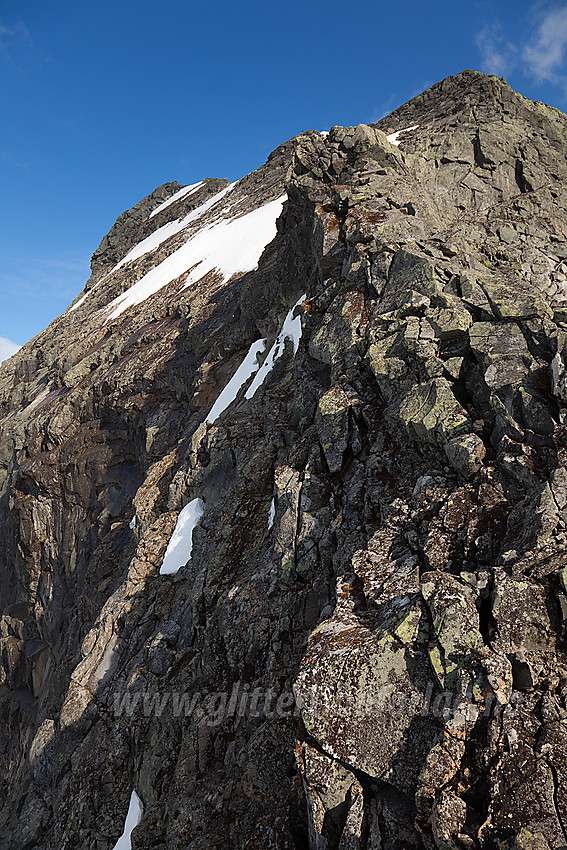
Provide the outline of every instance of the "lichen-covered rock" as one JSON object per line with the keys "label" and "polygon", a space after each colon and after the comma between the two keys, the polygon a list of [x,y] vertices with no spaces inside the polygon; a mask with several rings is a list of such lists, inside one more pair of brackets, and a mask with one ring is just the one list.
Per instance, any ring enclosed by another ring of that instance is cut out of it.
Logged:
{"label": "lichen-covered rock", "polygon": [[316,422],[319,434],[319,438],[327,463],[330,472],[335,473],[340,471],[345,453],[349,444],[349,410],[350,406],[348,394],[341,387],[334,387],[327,391],[319,400],[316,418]]}
{"label": "lichen-covered rock", "polygon": [[449,441],[467,432],[471,424],[466,411],[457,400],[449,382],[445,378],[439,377],[415,386],[402,401],[398,414],[401,421],[410,436],[419,441],[442,446]]}
{"label": "lichen-covered rock", "polygon": [[429,644],[429,652],[432,667],[439,681],[441,688],[471,695],[479,685],[477,674],[482,656],[483,642],[478,626],[478,614],[476,606],[476,595],[470,585],[443,572],[435,573],[429,572],[422,575],[421,592],[431,615],[433,636]]}
{"label": "lichen-covered rock", "polygon": [[[302,709],[302,716],[308,731],[330,755],[376,779],[386,779],[395,769],[395,757],[401,748],[410,728],[419,722],[424,705],[424,695],[429,679],[424,663],[425,657],[417,642],[413,650],[413,640],[417,637],[421,611],[417,602],[407,598],[395,598],[364,625],[351,615],[336,615],[323,623],[312,633],[295,687],[297,700]],[[425,740],[433,734],[425,722],[423,732]],[[379,737],[375,733],[377,724],[383,732]]]}
{"label": "lichen-covered rock", "polygon": [[454,469],[467,478],[474,476],[481,468],[486,454],[486,449],[481,439],[475,434],[472,433],[450,439],[445,443],[444,450],[450,464]]}
{"label": "lichen-covered rock", "polygon": [[445,306],[438,307],[427,311],[426,315],[435,332],[435,337],[441,341],[461,338],[465,336],[467,331],[474,322],[470,313],[459,299],[445,296]]}

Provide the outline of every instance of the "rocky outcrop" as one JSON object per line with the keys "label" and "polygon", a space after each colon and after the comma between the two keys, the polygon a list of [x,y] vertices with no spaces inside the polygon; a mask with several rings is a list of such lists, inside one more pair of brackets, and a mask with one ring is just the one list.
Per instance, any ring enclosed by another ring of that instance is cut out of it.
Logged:
{"label": "rocky outcrop", "polygon": [[[564,620],[567,610],[566,348],[567,344],[567,118],[556,110],[527,100],[496,78],[469,71],[441,82],[375,125],[306,132],[277,149],[264,166],[234,185],[207,179],[192,191],[167,183],[120,218],[93,257],[93,277],[68,311],[0,367],[0,506],[3,561],[0,582],[1,846],[7,850],[112,848],[121,834],[133,789],[143,803],[142,819],[132,832],[132,848],[307,848],[319,850],[558,848],[567,845],[567,667]],[[183,507],[199,498],[205,511],[193,530],[190,559],[176,574],[162,575],[159,568]]]}

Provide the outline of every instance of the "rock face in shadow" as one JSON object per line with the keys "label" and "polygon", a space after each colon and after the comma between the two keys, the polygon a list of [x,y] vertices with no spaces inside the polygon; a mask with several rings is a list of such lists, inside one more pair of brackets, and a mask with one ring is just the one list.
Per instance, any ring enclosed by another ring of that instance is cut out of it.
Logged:
{"label": "rock face in shadow", "polygon": [[[182,195],[178,183],[166,184],[121,216],[95,253],[86,290],[63,315],[0,367],[0,846],[6,850],[111,850],[121,834],[133,789],[142,801],[144,814],[132,834],[132,848],[319,850],[521,850],[567,846],[567,665],[564,622],[567,606],[567,116],[515,93],[502,80],[467,70],[436,85],[375,125],[306,132],[279,147],[263,166],[234,185],[211,178]],[[174,264],[213,233],[246,256],[262,225],[266,247],[235,270]],[[174,575],[160,575],[161,562],[183,506],[201,498],[205,512],[193,531],[191,560]],[[244,362],[251,366],[214,423],[206,418],[220,394]],[[247,392],[265,357],[271,366],[255,392]]]}

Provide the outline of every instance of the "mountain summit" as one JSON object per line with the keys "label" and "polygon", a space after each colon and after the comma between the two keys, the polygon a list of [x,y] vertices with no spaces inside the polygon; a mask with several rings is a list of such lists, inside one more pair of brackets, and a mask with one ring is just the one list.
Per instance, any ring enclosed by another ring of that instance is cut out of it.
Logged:
{"label": "mountain summit", "polygon": [[441,82],[375,124],[306,132],[278,147],[258,170],[235,183],[209,177],[192,186],[166,183],[119,217],[94,254],[86,288],[62,316],[0,366],[0,738],[0,846],[5,850],[264,850],[558,850],[567,846],[567,376],[567,116],[528,100],[497,78],[466,70]]}

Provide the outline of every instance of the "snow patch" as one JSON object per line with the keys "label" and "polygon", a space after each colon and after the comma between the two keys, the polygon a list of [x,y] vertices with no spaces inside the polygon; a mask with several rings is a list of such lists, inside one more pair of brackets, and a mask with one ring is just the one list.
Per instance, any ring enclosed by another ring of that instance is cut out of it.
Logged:
{"label": "snow patch", "polygon": [[131,834],[133,830],[141,821],[143,813],[143,806],[141,801],[135,790],[133,790],[131,796],[128,810],[124,826],[124,831],[112,850],[131,850]]}
{"label": "snow patch", "polygon": [[150,214],[148,218],[151,218],[165,209],[172,204],[184,197],[195,193],[199,187],[203,185],[204,181],[200,181],[197,183],[186,186],[179,190],[167,200],[162,203],[154,210]]}
{"label": "snow patch", "polygon": [[[116,318],[129,307],[139,304],[184,273],[189,272],[185,284],[186,288],[212,271],[216,270],[227,280],[237,273],[243,273],[254,270],[266,245],[275,237],[277,231],[276,222],[287,198],[286,194],[240,217],[219,221],[200,230],[181,247],[152,269],[124,293],[116,298],[108,307],[111,312],[105,323]],[[132,250],[138,249],[143,243]]]}
{"label": "snow patch", "polygon": [[87,297],[90,291],[86,291],[80,298],[76,303],[68,308],[67,312],[71,312],[77,309],[83,304]]}
{"label": "snow patch", "polygon": [[258,355],[265,350],[267,339],[261,339],[252,343],[244,359],[234,374],[216,400],[213,406],[205,418],[213,424],[220,415],[236,398],[240,389],[259,368]]}
{"label": "snow patch", "polygon": [[270,506],[268,520],[268,530],[269,530],[273,527],[275,516],[275,500],[273,497]]}
{"label": "snow patch", "polygon": [[390,134],[386,137],[390,143],[398,147],[400,143],[399,136],[403,133],[405,133],[418,128],[420,125],[413,125],[406,128],[402,129]]}
{"label": "snow patch", "polygon": [[236,184],[232,183],[221,190],[195,209],[182,218],[168,223],[159,228],[133,247],[104,277],[107,277],[125,264],[134,260],[158,248],[161,244],[172,236],[182,231],[190,224],[205,214],[227,194]]}
{"label": "snow patch", "polygon": [[196,498],[187,504],[179,513],[176,526],[167,547],[160,570],[160,574],[174,574],[190,560],[192,551],[192,540],[193,530],[204,513],[205,505],[201,498]]}
{"label": "snow patch", "polygon": [[135,530],[137,519],[136,514],[134,514],[129,524],[129,528],[133,530],[134,528]]}
{"label": "snow patch", "polygon": [[245,396],[248,399],[252,398],[256,391],[262,384],[269,373],[272,369],[276,361],[284,352],[286,339],[293,343],[294,355],[296,354],[302,334],[301,316],[293,316],[296,307],[302,303],[306,298],[306,294],[303,294],[293,307],[289,311],[283,323],[282,328],[259,370],[256,374],[253,381],[247,390]]}

